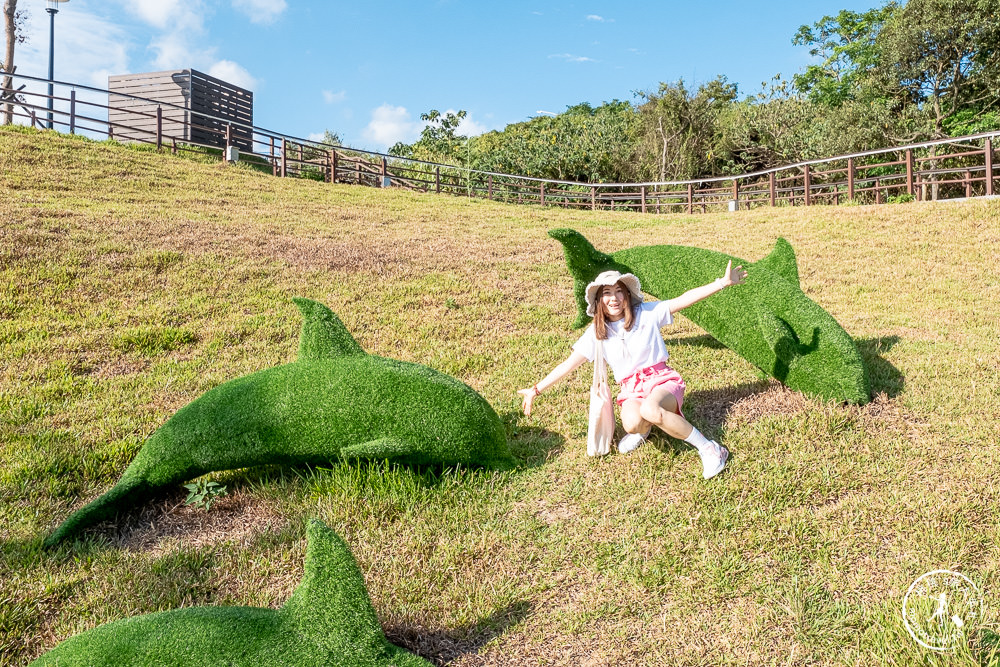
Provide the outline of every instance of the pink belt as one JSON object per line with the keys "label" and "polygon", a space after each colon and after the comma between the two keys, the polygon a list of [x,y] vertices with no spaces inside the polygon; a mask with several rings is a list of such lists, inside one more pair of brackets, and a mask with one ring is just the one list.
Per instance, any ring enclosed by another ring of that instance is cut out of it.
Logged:
{"label": "pink belt", "polygon": [[623,384],[627,381],[636,376],[643,375],[652,375],[667,368],[667,364],[664,362],[658,362],[658,363],[641,369],[620,381],[619,384]]}

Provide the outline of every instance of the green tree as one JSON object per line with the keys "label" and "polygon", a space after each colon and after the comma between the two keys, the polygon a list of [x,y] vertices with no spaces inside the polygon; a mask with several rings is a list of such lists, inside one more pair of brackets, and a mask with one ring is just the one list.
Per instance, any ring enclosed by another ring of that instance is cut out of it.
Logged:
{"label": "green tree", "polygon": [[638,149],[642,171],[645,177],[661,180],[686,179],[720,175],[725,159],[718,150],[718,123],[720,115],[734,103],[738,96],[738,86],[721,75],[690,92],[682,79],[674,83],[660,83],[657,92],[643,92],[638,95],[645,100],[639,107],[641,130]]}
{"label": "green tree", "polygon": [[869,74],[882,58],[878,38],[884,24],[900,10],[897,2],[890,2],[882,7],[859,13],[843,9],[835,16],[825,16],[810,26],[802,25],[792,39],[793,44],[811,46],[810,55],[822,59],[821,63],[808,66],[805,71],[794,75],[792,80],[796,90],[806,95],[811,101],[829,106],[837,106],[847,101],[861,98]]}
{"label": "green tree", "polygon": [[328,129],[326,129],[320,142],[324,144],[335,146],[342,146],[342,141],[338,133],[333,132]]}
{"label": "green tree", "polygon": [[525,122],[509,125],[502,131],[488,132],[469,141],[469,166],[479,170],[582,182],[608,182],[630,180],[636,173],[634,155],[637,133],[637,115],[633,106],[626,101],[613,100],[597,107],[584,103],[568,107],[566,111],[556,116],[540,116]]}
{"label": "green tree", "polygon": [[399,142],[389,149],[389,155],[450,164],[461,164],[462,149],[468,138],[458,134],[458,128],[467,115],[467,111],[447,112],[443,114],[435,108],[419,116],[426,124],[421,133],[420,137],[414,144],[410,145]]}
{"label": "green tree", "polygon": [[879,34],[877,44],[881,57],[874,69],[874,80],[884,93],[893,95],[905,104],[917,104],[927,113],[933,138],[948,136],[948,127],[958,115],[965,112],[957,128],[997,109],[1000,100],[1000,0],[912,0],[888,19]]}

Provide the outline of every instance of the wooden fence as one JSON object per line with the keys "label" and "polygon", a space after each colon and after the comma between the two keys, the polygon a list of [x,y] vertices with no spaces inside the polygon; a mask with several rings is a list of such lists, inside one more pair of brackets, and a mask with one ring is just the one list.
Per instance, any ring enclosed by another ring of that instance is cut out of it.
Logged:
{"label": "wooden fence", "polygon": [[[238,147],[238,159],[275,175],[379,187],[399,187],[426,192],[484,198],[505,203],[556,206],[597,211],[620,210],[648,213],[703,213],[713,210],[741,210],[760,207],[937,200],[995,195],[997,172],[994,143],[1000,139],[998,131],[799,163],[750,174],[689,181],[585,184],[480,171],[407,159],[301,139],[206,113],[181,115],[182,107],[168,102],[57,81],[53,111],[48,111],[49,95],[26,88],[20,92],[14,113],[17,122],[98,137],[153,145],[159,150],[213,152],[223,159],[235,157],[229,148]],[[126,120],[115,115],[108,103],[96,101],[102,94],[107,101],[111,95],[135,100]],[[48,80],[14,74],[29,84],[48,84]],[[146,129],[135,133],[137,121]]]}

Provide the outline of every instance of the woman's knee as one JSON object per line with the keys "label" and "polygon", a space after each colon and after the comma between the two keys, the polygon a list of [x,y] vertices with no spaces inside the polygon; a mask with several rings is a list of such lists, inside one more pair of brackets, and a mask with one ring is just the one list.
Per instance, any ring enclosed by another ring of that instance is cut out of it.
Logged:
{"label": "woman's knee", "polygon": [[662,407],[658,402],[647,397],[642,402],[639,408],[639,416],[644,420],[653,423],[659,423],[662,419]]}
{"label": "woman's knee", "polygon": [[635,433],[644,431],[649,426],[644,421],[640,414],[639,407],[626,404],[621,407],[620,415],[622,424],[625,431],[629,433]]}

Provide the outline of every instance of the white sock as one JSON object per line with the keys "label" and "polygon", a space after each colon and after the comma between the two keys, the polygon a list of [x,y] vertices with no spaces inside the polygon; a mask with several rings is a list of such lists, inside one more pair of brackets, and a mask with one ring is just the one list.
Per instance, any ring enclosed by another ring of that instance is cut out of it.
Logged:
{"label": "white sock", "polygon": [[684,440],[700,451],[705,447],[708,446],[710,441],[696,428],[692,427],[692,433]]}

